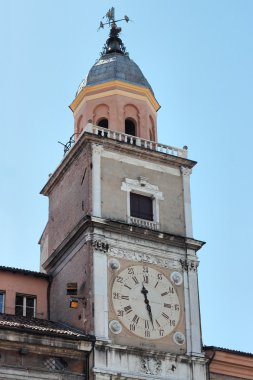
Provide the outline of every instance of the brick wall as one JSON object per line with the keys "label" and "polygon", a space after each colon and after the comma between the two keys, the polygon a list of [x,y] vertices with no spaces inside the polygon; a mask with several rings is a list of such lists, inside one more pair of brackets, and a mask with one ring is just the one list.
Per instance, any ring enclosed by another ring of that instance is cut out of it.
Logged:
{"label": "brick wall", "polygon": [[48,253],[49,255],[54,251],[80,220],[84,216],[91,213],[91,160],[90,145],[86,145],[78,157],[76,157],[74,161],[53,188],[49,195],[49,218],[47,230],[48,230]]}

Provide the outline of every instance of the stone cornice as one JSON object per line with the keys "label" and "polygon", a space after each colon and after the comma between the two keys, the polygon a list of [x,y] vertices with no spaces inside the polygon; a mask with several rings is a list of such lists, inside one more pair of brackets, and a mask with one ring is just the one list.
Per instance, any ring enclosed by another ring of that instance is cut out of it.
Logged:
{"label": "stone cornice", "polygon": [[142,239],[148,240],[154,242],[159,242],[159,244],[163,244],[184,249],[189,248],[189,239],[191,249],[198,251],[205,243],[201,241],[181,236],[148,229],[133,225],[121,222],[108,220],[101,218],[86,216],[80,220],[78,224],[75,227],[52,254],[48,258],[43,265],[43,268],[50,273],[58,262],[64,258],[73,247],[78,245],[82,239],[83,243],[90,241],[94,248],[106,253],[110,248],[106,241],[99,241],[93,238],[93,234],[94,228],[100,228],[105,232],[110,232],[118,234],[123,234]]}
{"label": "stone cornice", "polygon": [[99,136],[84,131],[73,146],[60,163],[54,172],[52,173],[47,182],[41,191],[41,194],[48,196],[55,185],[60,180],[71,165],[74,160],[80,155],[84,147],[88,144],[92,145],[92,143],[100,145],[105,149],[111,150],[115,152],[124,153],[131,156],[158,163],[165,165],[172,165],[178,168],[182,166],[189,168],[195,166],[196,162],[182,157],[175,156],[160,152],[137,146],[128,144],[124,142],[104,137]]}
{"label": "stone cornice", "polygon": [[143,86],[140,86],[126,82],[118,80],[114,80],[107,82],[103,83],[84,87],[70,105],[70,109],[74,112],[83,99],[87,97],[87,100],[92,99],[93,95],[97,100],[99,92],[101,97],[120,94],[120,95],[124,95],[130,93],[132,99],[135,94],[144,100],[147,99],[156,112],[161,108],[154,96],[149,89]]}
{"label": "stone cornice", "polygon": [[40,347],[40,351],[46,350],[47,352],[50,348],[55,351],[56,347],[59,351],[63,350],[66,354],[68,351],[69,353],[77,351],[90,351],[94,343],[94,339],[90,339],[86,337],[58,337],[53,334],[48,335],[39,331],[29,332],[24,329],[20,329],[20,331],[17,329],[5,328],[1,326],[0,348],[9,349],[17,349],[21,346],[22,348],[24,345],[31,351],[37,352],[38,348],[38,344]]}
{"label": "stone cornice", "polygon": [[[72,250],[74,248],[73,247],[79,244],[81,239],[82,239],[82,235],[88,228],[92,226],[89,215],[80,220],[72,230],[60,244],[50,255],[47,260],[43,263],[43,267],[49,274],[55,265],[57,263],[67,254],[71,247]],[[86,241],[90,241],[92,240],[87,230],[86,235]]]}
{"label": "stone cornice", "polygon": [[197,251],[206,243],[195,239],[190,239],[186,237],[178,235],[163,232],[150,229],[146,229],[138,226],[116,221],[108,220],[97,218],[93,219],[94,226],[101,227],[101,224],[103,224],[103,230],[108,231],[115,232],[120,234],[124,233],[129,235],[147,240],[153,241],[172,246],[186,248],[190,248]]}
{"label": "stone cornice", "polygon": [[108,350],[115,351],[120,351],[124,352],[128,351],[129,354],[132,354],[142,356],[145,354],[146,356],[150,355],[151,356],[155,355],[156,356],[160,356],[164,358],[167,358],[171,360],[176,360],[179,362],[188,363],[195,362],[206,363],[208,359],[205,357],[205,353],[203,353],[196,355],[179,354],[168,352],[157,350],[138,347],[134,346],[124,345],[119,345],[115,344],[110,340],[106,341],[97,339],[95,343],[95,348],[99,350],[99,349],[103,349],[107,348]]}

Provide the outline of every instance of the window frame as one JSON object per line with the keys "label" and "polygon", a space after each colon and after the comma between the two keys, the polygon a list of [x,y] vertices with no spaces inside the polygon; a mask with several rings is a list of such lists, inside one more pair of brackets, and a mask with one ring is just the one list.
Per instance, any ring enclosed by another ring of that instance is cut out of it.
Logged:
{"label": "window frame", "polygon": [[[158,186],[149,183],[147,177],[140,177],[136,180],[128,178],[124,178],[122,182],[121,190],[127,192],[127,222],[131,224],[135,224],[149,228],[154,229],[160,229],[159,218],[159,201],[164,200],[163,193],[159,190]],[[152,221],[145,219],[133,217],[131,216],[130,197],[130,193],[134,193],[148,197],[151,197],[153,201],[152,205],[153,207],[153,219]]]}
{"label": "window frame", "polygon": [[[37,313],[36,314],[37,304],[37,298],[35,295],[19,293],[16,293],[15,302],[15,315],[22,316],[26,317],[27,311],[27,298],[33,298],[33,313],[32,317],[35,318]],[[23,305],[17,305],[17,296],[22,297],[23,297]],[[17,306],[20,307],[22,306],[22,315],[17,314],[16,310]],[[31,309],[32,309],[32,307],[28,307]]]}
{"label": "window frame", "polygon": [[[130,216],[136,218],[145,220],[154,221],[154,204],[153,197],[152,197],[134,192],[130,191]],[[141,205],[141,204],[145,203],[146,200],[149,204],[148,207],[152,206],[151,207],[151,213],[143,211]],[[143,216],[146,212],[146,216],[150,215],[150,219],[149,217],[143,217]],[[136,206],[136,202],[137,204],[138,202],[137,207]]]}
{"label": "window frame", "polygon": [[0,291],[0,297],[2,294],[2,309],[1,306],[1,301],[0,304],[0,314],[3,314],[5,311],[5,291],[1,290]]}

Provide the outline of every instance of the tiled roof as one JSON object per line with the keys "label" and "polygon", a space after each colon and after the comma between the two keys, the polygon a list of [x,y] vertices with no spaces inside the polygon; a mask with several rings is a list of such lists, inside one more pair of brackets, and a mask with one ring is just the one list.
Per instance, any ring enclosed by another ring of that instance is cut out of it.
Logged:
{"label": "tiled roof", "polygon": [[64,324],[57,322],[41,319],[24,317],[6,314],[0,314],[0,329],[11,329],[28,333],[43,335],[55,336],[74,339],[82,340],[86,340],[95,341],[95,336],[87,334],[83,331],[76,329]]}
{"label": "tiled roof", "polygon": [[77,90],[76,96],[80,93],[83,88],[87,86],[91,86],[115,80],[118,80],[147,88],[153,93],[152,87],[146,79],[138,65],[127,55],[121,54],[114,52],[115,53],[106,54],[100,57],[91,68],[88,74],[82,81]]}
{"label": "tiled roof", "polygon": [[240,355],[249,356],[253,357],[253,353],[241,352],[243,351],[229,349],[220,347],[212,346],[205,346],[203,347],[205,351],[209,350],[216,351],[226,352],[228,353]]}
{"label": "tiled roof", "polygon": [[49,276],[47,274],[40,272],[33,271],[19,268],[9,267],[4,266],[0,266],[0,271],[7,272],[18,273],[31,276],[42,278],[49,279]]}

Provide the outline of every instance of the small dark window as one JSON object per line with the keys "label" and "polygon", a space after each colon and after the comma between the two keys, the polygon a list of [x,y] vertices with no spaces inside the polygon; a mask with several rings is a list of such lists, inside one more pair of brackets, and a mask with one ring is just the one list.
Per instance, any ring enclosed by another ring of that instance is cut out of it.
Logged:
{"label": "small dark window", "polygon": [[15,314],[16,315],[20,316],[35,317],[36,315],[36,297],[34,296],[18,294],[16,295]]}
{"label": "small dark window", "polygon": [[0,313],[4,313],[4,295],[5,295],[3,291],[0,291]]}
{"label": "small dark window", "polygon": [[103,128],[107,128],[108,130],[108,119],[104,118],[105,119],[101,119],[98,123],[98,126]]}
{"label": "small dark window", "polygon": [[77,283],[68,283],[67,286],[67,295],[77,295]]}
{"label": "small dark window", "polygon": [[136,130],[134,122],[129,119],[126,119],[125,122],[125,133],[129,135],[136,136]]}
{"label": "small dark window", "polygon": [[68,363],[63,359],[58,357],[53,357],[46,359],[44,362],[45,367],[49,370],[55,371],[63,371],[68,367]]}
{"label": "small dark window", "polygon": [[153,219],[153,202],[151,197],[149,197],[134,193],[130,193],[130,214],[131,216],[152,221]]}

